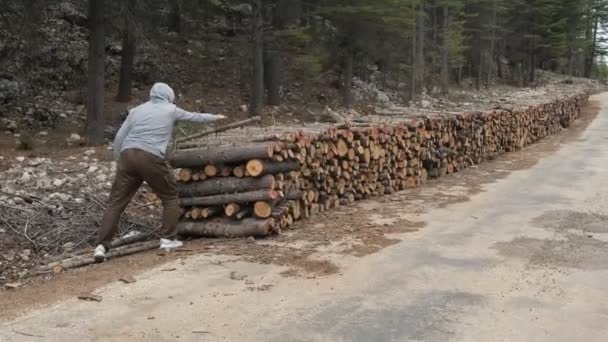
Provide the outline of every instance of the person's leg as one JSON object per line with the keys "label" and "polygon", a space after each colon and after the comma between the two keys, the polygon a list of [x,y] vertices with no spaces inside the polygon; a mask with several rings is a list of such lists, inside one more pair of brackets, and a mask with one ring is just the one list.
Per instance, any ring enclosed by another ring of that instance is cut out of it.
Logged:
{"label": "person's leg", "polygon": [[131,169],[133,164],[132,154],[127,152],[122,154],[117,168],[116,175],[110,194],[108,206],[104,213],[97,239],[97,245],[102,244],[105,248],[107,252],[110,248],[110,244],[113,237],[116,232],[121,215],[124,211],[129,202],[137,191],[143,181],[138,175],[133,173]]}
{"label": "person's leg", "polygon": [[180,213],[179,212],[177,187],[174,175],[169,165],[163,159],[147,153],[146,159],[150,159],[146,163],[147,166],[142,170],[142,177],[162,202],[163,208],[161,234],[161,238],[168,239],[175,239],[177,232],[177,224],[179,220]]}

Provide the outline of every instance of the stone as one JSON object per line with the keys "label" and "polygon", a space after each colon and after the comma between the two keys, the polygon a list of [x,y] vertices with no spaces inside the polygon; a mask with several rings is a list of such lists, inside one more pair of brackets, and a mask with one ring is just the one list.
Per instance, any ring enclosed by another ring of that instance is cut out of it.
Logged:
{"label": "stone", "polygon": [[71,196],[67,194],[59,193],[53,193],[47,198],[50,200],[57,199],[63,202],[69,201],[71,198]]}
{"label": "stone", "polygon": [[44,160],[40,158],[36,158],[28,161],[28,165],[32,167],[36,167],[40,165],[41,165]]}
{"label": "stone", "polygon": [[19,156],[15,158],[18,162],[23,162],[26,158],[22,156]]}
{"label": "stone", "polygon": [[66,139],[68,146],[74,146],[78,145],[82,142],[82,138],[79,134],[75,133],[72,133],[69,138]]}
{"label": "stone", "polygon": [[32,175],[28,172],[24,172],[21,177],[20,180],[25,183],[30,181],[32,179]]}
{"label": "stone", "polygon": [[73,242],[69,242],[65,243],[62,247],[66,250],[71,250],[75,245],[75,243]]}
{"label": "stone", "polygon": [[55,179],[53,182],[53,186],[56,187],[60,187],[67,183],[67,179]]}
{"label": "stone", "polygon": [[84,153],[86,156],[90,156],[96,153],[96,151],[92,149],[88,149],[90,150],[86,150]]}

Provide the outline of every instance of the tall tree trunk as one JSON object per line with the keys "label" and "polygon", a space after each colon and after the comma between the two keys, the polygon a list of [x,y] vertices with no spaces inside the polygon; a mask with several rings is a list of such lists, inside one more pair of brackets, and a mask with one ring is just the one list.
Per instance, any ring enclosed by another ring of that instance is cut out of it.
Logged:
{"label": "tall tree trunk", "polygon": [[488,68],[486,78],[486,89],[488,88],[491,82],[491,79],[494,73],[494,65],[495,57],[494,59],[495,49],[496,32],[497,22],[497,0],[492,0],[492,5],[491,12],[492,10],[491,21],[491,35],[489,52],[487,58],[487,64]]}
{"label": "tall tree trunk", "polygon": [[447,4],[443,4],[443,35],[442,33],[443,44],[441,53],[442,57],[441,70],[441,90],[442,94],[447,95],[449,91],[448,86],[449,88],[449,9]]}
{"label": "tall tree trunk", "polygon": [[423,91],[425,87],[425,41],[425,0],[421,0],[418,7],[417,18],[417,42],[416,46],[417,50],[416,65],[417,82],[417,86],[420,91]]}
{"label": "tall tree trunk", "polygon": [[180,5],[181,0],[168,0],[169,4],[168,25],[168,31],[172,32],[181,33],[181,3]]}
{"label": "tall tree trunk", "polygon": [[253,66],[251,90],[250,108],[249,109],[252,116],[258,113],[264,102],[264,56],[263,29],[262,6],[262,0],[253,0],[252,3],[253,10],[252,25],[252,60]]}
{"label": "tall tree trunk", "polygon": [[342,74],[343,79],[342,83],[343,103],[344,107],[351,108],[353,104],[352,87],[353,74],[354,60],[354,54],[351,48],[348,48],[344,55],[344,58]]}
{"label": "tall tree trunk", "polygon": [[[592,19],[588,25],[588,30],[586,33],[587,51],[585,51],[584,72],[584,77],[589,78],[592,76],[593,68],[597,46],[597,35],[599,26],[599,22],[600,18],[598,13],[593,13],[590,3],[590,8],[588,12],[588,16]],[[592,4],[596,5],[594,0]]]}
{"label": "tall tree trunk", "polygon": [[290,26],[297,26],[302,15],[302,0],[277,0],[273,15],[273,25],[278,29],[284,29]]}
{"label": "tall tree trunk", "polygon": [[483,69],[484,53],[482,41],[481,37],[480,35],[479,42],[479,51],[478,60],[477,71],[477,75],[475,83],[476,90],[480,90],[481,88],[481,82],[483,74]]}
{"label": "tall tree trunk", "polygon": [[574,76],[574,51],[571,50],[573,49],[569,49],[568,52],[568,59],[567,64],[568,62],[567,71],[567,75],[571,77]]}
{"label": "tall tree trunk", "polygon": [[86,127],[87,137],[90,144],[102,144],[104,141],[104,127],[105,121],[103,108],[104,94],[104,76],[105,48],[104,17],[104,0],[89,0],[89,28],[88,73],[87,96],[87,118]]}
{"label": "tall tree trunk", "polygon": [[504,75],[503,74],[502,67],[502,63],[499,56],[497,56],[499,55],[495,56],[495,62],[497,75],[498,79],[503,79]]}
{"label": "tall tree trunk", "polygon": [[274,106],[280,105],[281,98],[280,97],[280,81],[281,77],[280,56],[278,51],[267,49],[265,56],[266,61],[264,67],[265,76],[264,76],[268,97],[268,104]]}
{"label": "tall tree trunk", "polygon": [[135,0],[125,0],[123,11],[124,20],[121,63],[118,91],[117,97],[117,101],[122,102],[128,102],[131,98],[133,71],[134,61],[136,46],[136,40],[134,32],[133,23],[134,17],[133,13]]}
{"label": "tall tree trunk", "polygon": [[[417,25],[415,19],[412,26],[412,39],[411,46],[412,44],[411,59],[410,86],[409,89],[409,100],[414,101],[416,95],[416,91],[417,67],[416,59],[417,57],[417,36],[416,38],[417,30]],[[414,1],[412,4],[412,9],[415,13],[416,5]]]}
{"label": "tall tree trunk", "polygon": [[530,56],[529,69],[529,84],[535,85],[534,84],[536,81],[536,52],[534,39],[533,37],[531,44]]}

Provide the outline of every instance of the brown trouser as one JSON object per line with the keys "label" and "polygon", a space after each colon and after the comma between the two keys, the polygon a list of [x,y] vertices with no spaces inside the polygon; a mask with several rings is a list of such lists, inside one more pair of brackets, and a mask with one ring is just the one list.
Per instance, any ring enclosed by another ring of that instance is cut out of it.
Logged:
{"label": "brown trouser", "polygon": [[118,227],[120,217],[130,201],[144,181],[148,184],[163,203],[161,237],[170,239],[175,237],[177,224],[179,219],[178,197],[174,175],[165,160],[153,154],[137,149],[126,149],[121,153],[117,168],[116,175],[109,198],[109,204],[104,214],[96,243],[101,244],[109,251],[111,241]]}

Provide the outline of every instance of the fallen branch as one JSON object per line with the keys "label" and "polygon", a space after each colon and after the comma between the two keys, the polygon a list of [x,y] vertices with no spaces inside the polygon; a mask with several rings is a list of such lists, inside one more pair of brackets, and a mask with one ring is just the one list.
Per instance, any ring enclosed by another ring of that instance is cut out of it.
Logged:
{"label": "fallen branch", "polygon": [[36,337],[43,338],[46,336],[42,335],[37,335],[24,332],[18,331],[14,329],[12,331],[16,334],[17,334],[30,337]]}
{"label": "fallen branch", "polygon": [[[37,269],[37,273],[47,273],[58,267],[62,270],[81,267],[95,263],[94,259],[90,254],[85,256],[77,256],[55,262],[42,266]],[[138,243],[116,248],[110,251],[107,255],[107,259],[124,256],[160,247],[158,241],[147,241],[149,242]]]}
{"label": "fallen branch", "polygon": [[246,125],[259,122],[262,119],[258,116],[252,118],[232,123],[222,126],[208,130],[177,139],[175,141],[176,145],[177,144],[185,142],[205,136],[212,134],[221,132],[240,127]]}

